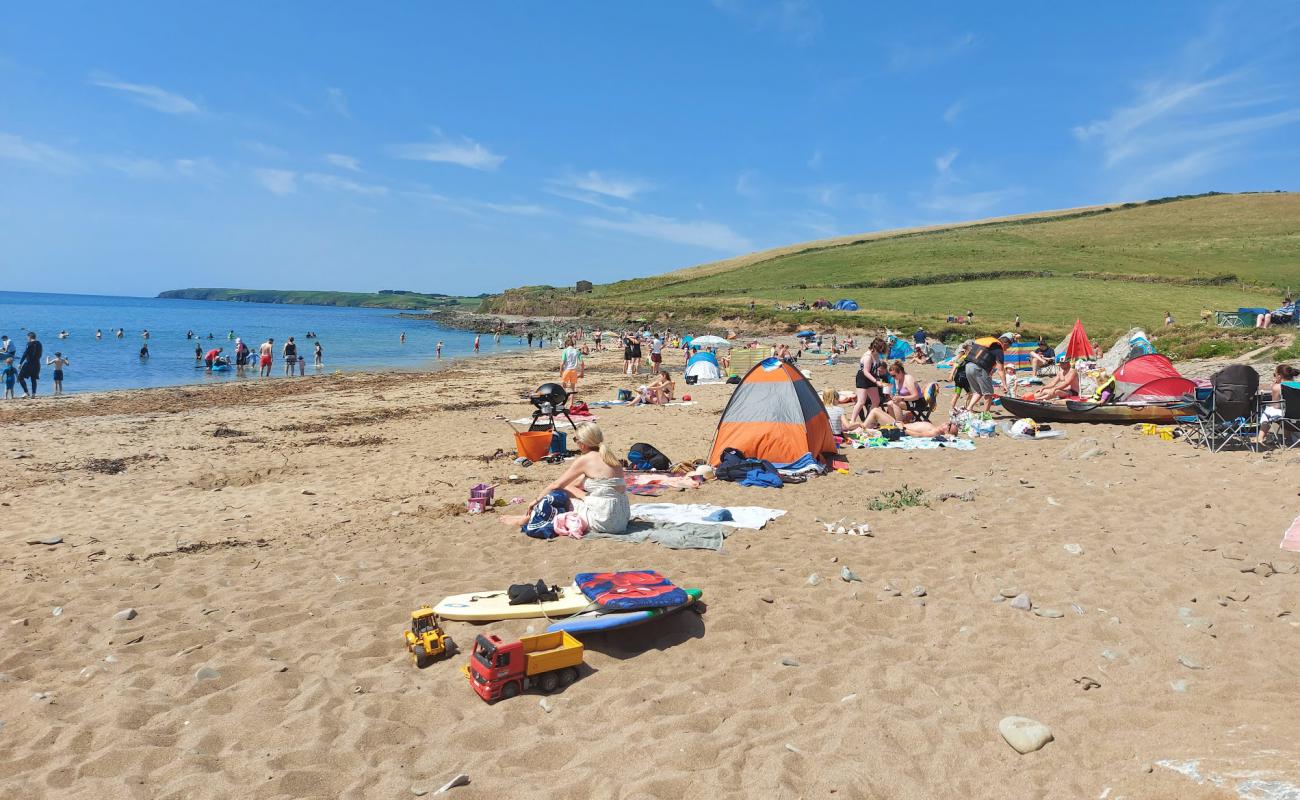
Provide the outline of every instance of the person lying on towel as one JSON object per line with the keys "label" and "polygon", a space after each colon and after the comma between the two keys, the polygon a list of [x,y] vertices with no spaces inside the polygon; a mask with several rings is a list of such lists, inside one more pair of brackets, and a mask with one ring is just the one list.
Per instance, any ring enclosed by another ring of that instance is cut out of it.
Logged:
{"label": "person lying on towel", "polygon": [[951,438],[957,435],[959,427],[955,422],[949,422],[942,424],[937,424],[925,421],[901,422],[892,417],[881,408],[877,407],[870,411],[863,425],[864,429],[879,429],[883,427],[895,427],[901,430],[905,436],[917,438],[933,438],[941,436]]}

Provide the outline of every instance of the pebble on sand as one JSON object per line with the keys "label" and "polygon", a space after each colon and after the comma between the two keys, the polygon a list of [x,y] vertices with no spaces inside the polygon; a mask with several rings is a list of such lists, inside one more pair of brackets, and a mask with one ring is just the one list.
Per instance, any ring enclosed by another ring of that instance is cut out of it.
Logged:
{"label": "pebble on sand", "polygon": [[999,593],[1003,598],[1010,599],[1014,598],[1022,593],[1018,588],[1008,587],[1000,590]]}
{"label": "pebble on sand", "polygon": [[806,581],[807,585],[811,586],[815,586],[819,584],[820,578],[817,573],[813,573],[808,576]]}
{"label": "pebble on sand", "polygon": [[843,582],[861,582],[861,578],[846,566],[841,568],[840,577]]}
{"label": "pebble on sand", "polygon": [[126,621],[133,620],[138,614],[137,609],[128,607],[116,612],[113,616],[113,620]]}
{"label": "pebble on sand", "polygon": [[204,666],[197,670],[195,674],[195,679],[200,682],[210,680],[215,680],[220,678],[220,672],[215,668],[208,666]]}
{"label": "pebble on sand", "polygon": [[927,594],[925,587],[917,585],[912,591],[912,595],[918,598],[925,597]]}
{"label": "pebble on sand", "polygon": [[1033,607],[1029,596],[1024,593],[1018,595],[1011,601],[1010,606],[1015,609],[1028,611]]}
{"label": "pebble on sand", "polygon": [[1186,668],[1194,670],[1203,670],[1208,668],[1189,656],[1180,655],[1177,659],[1178,663]]}
{"label": "pebble on sand", "polygon": [[783,657],[781,660],[781,665],[789,667],[796,667],[800,666],[800,662],[792,657]]}
{"label": "pebble on sand", "polygon": [[1063,617],[1064,616],[1063,612],[1055,609],[1045,608],[1034,609],[1034,614],[1041,617],[1054,619]]}
{"label": "pebble on sand", "polygon": [[1083,549],[1081,545],[1074,543],[1068,543],[1063,545],[1064,549],[1071,554],[1076,555],[1080,555],[1083,553]]}
{"label": "pebble on sand", "polygon": [[999,722],[999,731],[1008,744],[1019,753],[1025,754],[1039,750],[1054,738],[1049,728],[1045,725],[1035,720],[1018,716],[1006,716]]}

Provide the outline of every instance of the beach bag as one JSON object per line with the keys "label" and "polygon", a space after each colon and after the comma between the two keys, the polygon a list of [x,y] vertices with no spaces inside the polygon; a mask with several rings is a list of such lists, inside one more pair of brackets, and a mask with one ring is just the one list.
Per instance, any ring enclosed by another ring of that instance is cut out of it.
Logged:
{"label": "beach bag", "polygon": [[585,402],[579,401],[571,404],[569,408],[569,414],[576,416],[592,416],[588,405]]}
{"label": "beach bag", "polygon": [[691,385],[696,385],[699,379],[698,375],[686,375],[684,380],[686,384]]}
{"label": "beach bag", "polygon": [[534,584],[519,584],[511,585],[508,589],[509,605],[520,605],[550,601],[555,601],[559,599],[559,589],[555,586],[547,587],[546,583],[540,579]]}
{"label": "beach bag", "polygon": [[628,451],[627,461],[633,469],[643,471],[665,471],[671,468],[671,461],[661,452],[651,445],[644,443],[634,443]]}
{"label": "beach bag", "polygon": [[634,396],[632,391],[627,389],[618,389],[616,396],[617,400],[621,402],[628,402],[632,400]]}
{"label": "beach bag", "polygon": [[741,377],[737,375],[731,375],[726,381],[727,384],[741,384]]}
{"label": "beach bag", "polygon": [[554,526],[554,519],[558,514],[573,510],[568,494],[560,489],[551,492],[534,506],[527,520],[520,530],[530,537],[549,540],[557,535]]}

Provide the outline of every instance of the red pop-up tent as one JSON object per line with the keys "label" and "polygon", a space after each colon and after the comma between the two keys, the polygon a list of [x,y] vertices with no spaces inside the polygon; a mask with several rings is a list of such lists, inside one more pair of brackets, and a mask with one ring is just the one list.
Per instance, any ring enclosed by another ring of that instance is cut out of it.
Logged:
{"label": "red pop-up tent", "polygon": [[1096,356],[1097,352],[1089,340],[1080,320],[1078,318],[1065,342],[1064,353],[1065,357],[1070,360]]}

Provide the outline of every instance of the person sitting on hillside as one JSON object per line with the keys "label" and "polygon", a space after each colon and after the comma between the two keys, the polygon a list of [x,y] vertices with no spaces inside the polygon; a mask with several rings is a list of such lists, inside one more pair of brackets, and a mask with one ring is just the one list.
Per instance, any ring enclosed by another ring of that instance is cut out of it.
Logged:
{"label": "person sitting on hillside", "polygon": [[1289,297],[1284,299],[1282,306],[1275,311],[1257,315],[1256,322],[1256,328],[1269,328],[1275,323],[1290,324],[1296,320],[1296,302]]}
{"label": "person sitting on hillside", "polygon": [[1061,363],[1059,374],[1035,393],[1035,400],[1050,400],[1077,397],[1079,392],[1080,375],[1072,361],[1067,360]]}

